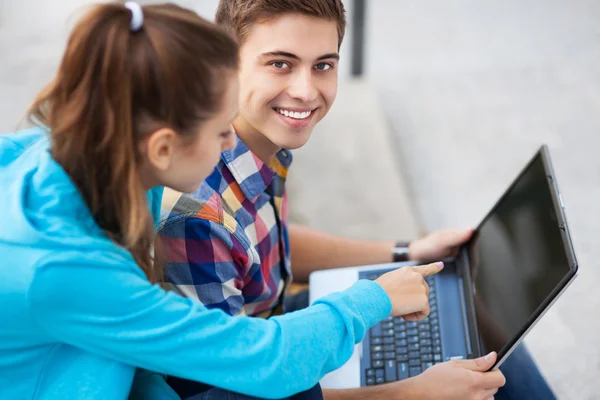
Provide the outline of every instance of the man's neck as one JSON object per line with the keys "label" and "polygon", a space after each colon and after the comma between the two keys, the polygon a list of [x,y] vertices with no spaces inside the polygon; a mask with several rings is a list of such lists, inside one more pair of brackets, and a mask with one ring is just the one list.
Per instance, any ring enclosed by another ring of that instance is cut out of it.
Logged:
{"label": "man's neck", "polygon": [[237,135],[252,152],[262,161],[268,166],[281,148],[273,143],[264,135],[248,123],[244,118],[240,116],[234,120],[233,127]]}

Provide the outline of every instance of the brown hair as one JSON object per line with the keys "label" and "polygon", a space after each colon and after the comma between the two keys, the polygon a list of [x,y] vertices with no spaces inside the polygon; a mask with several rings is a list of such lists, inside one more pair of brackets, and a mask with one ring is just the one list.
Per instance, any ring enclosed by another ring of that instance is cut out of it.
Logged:
{"label": "brown hair", "polygon": [[29,110],[30,121],[50,127],[51,151],[54,159],[64,168],[80,191],[96,222],[111,239],[128,250],[153,283],[161,278],[160,268],[153,267],[151,251],[155,233],[145,190],[142,185],[138,169],[141,159],[138,149],[138,142],[157,129],[167,127],[185,137],[194,138],[199,125],[219,110],[224,92],[222,74],[236,71],[238,63],[237,43],[224,29],[203,19],[193,12],[174,5],[155,5],[143,7],[144,21],[140,31],[130,32],[131,12],[121,4],[98,4],[79,21],[71,34],[56,77],[38,96]]}
{"label": "brown hair", "polygon": [[216,16],[216,22],[227,27],[238,37],[241,42],[246,38],[252,25],[256,23],[262,23],[270,21],[284,14],[295,13],[321,18],[336,22],[338,30],[338,49],[344,38],[346,24],[345,15],[345,9],[341,0],[220,0],[218,6]]}

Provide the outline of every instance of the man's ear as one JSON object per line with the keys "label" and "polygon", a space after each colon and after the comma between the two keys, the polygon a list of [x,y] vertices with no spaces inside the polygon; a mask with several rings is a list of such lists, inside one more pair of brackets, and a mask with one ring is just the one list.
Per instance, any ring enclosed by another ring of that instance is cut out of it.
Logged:
{"label": "man's ear", "polygon": [[162,128],[151,133],[145,142],[142,154],[146,155],[148,163],[159,171],[163,172],[169,169],[172,163],[176,148],[178,144],[178,137],[175,131],[169,128]]}

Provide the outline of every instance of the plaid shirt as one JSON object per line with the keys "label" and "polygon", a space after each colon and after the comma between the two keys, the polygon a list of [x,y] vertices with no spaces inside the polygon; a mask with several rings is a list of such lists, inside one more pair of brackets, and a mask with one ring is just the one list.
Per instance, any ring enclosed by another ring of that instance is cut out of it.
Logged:
{"label": "plaid shirt", "polygon": [[[218,166],[195,193],[185,195],[166,188],[163,197],[161,220],[158,230],[164,246],[167,260],[165,271],[166,279],[177,291],[188,297],[197,299],[209,308],[220,308],[231,315],[244,314],[256,316],[277,306],[279,297],[291,280],[290,255],[287,227],[287,197],[285,191],[285,180],[292,158],[289,150],[281,150],[270,165],[265,165],[239,138],[234,149],[223,152]],[[282,265],[281,255],[282,249],[284,257]]]}

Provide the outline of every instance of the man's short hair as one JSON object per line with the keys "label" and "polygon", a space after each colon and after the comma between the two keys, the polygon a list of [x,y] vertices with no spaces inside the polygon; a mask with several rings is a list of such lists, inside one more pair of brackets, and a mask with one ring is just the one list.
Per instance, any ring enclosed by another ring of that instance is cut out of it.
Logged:
{"label": "man's short hair", "polygon": [[258,23],[268,22],[285,14],[296,13],[325,19],[336,23],[338,32],[338,49],[341,45],[345,32],[346,23],[345,16],[345,9],[341,0],[219,0],[216,16],[216,22],[230,29],[238,38],[241,44],[245,40],[252,25]]}

